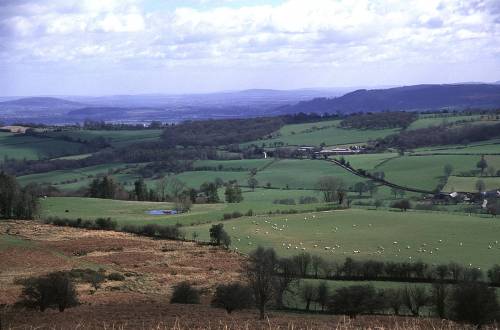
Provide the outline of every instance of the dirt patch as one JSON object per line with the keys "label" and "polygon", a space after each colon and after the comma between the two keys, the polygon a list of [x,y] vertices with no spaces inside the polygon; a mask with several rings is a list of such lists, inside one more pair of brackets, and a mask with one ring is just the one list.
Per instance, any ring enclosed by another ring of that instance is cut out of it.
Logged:
{"label": "dirt patch", "polygon": [[209,293],[217,283],[234,281],[240,277],[243,258],[237,254],[220,249],[199,245],[195,243],[163,240],[156,240],[120,232],[88,230],[66,227],[60,227],[28,221],[0,221],[0,234],[7,234],[30,242],[29,246],[12,246],[0,251],[0,292],[5,294],[0,294],[0,303],[11,303],[20,295],[21,287],[13,283],[16,278],[41,275],[53,271],[83,268],[104,269],[108,272],[119,272],[127,276],[123,282],[107,283],[95,293],[84,285],[78,287],[82,301],[94,301],[101,298],[100,289],[109,297],[109,292],[123,292],[149,296],[162,295],[166,301],[173,285],[186,280]]}

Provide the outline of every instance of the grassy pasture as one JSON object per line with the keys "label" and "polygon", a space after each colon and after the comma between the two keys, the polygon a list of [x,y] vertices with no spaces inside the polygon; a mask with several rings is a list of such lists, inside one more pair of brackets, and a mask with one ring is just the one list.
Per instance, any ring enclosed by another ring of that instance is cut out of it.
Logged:
{"label": "grassy pasture", "polygon": [[419,148],[414,150],[414,153],[425,154],[490,154],[500,154],[500,139],[491,139],[493,140],[483,141],[477,142],[466,145],[460,145],[442,146]]}
{"label": "grassy pasture", "polygon": [[457,173],[463,171],[468,171],[476,169],[476,164],[480,156],[468,155],[430,155],[428,156],[405,156],[392,159],[377,167],[377,170],[384,171],[386,180],[405,186],[426,189],[434,189],[444,174],[443,168],[447,164],[451,164],[454,169],[453,173]]}
{"label": "grassy pasture", "polygon": [[[124,171],[126,168],[135,166],[137,164],[111,163],[71,170],[61,170],[35,174],[27,175],[18,177],[19,182],[24,185],[29,183],[52,184],[62,190],[72,190],[80,188],[89,184],[95,176],[107,174],[111,171]],[[113,176],[123,183],[123,178],[120,179],[120,174]]]}
{"label": "grassy pasture", "polygon": [[69,155],[78,154],[86,151],[85,145],[78,143],[65,141],[48,138],[42,138],[30,136],[15,134],[4,132],[0,132],[0,159],[7,157],[11,159],[23,159],[34,160],[42,158],[52,158],[64,155]]}
{"label": "grassy pasture", "polygon": [[485,184],[486,190],[500,189],[500,177],[464,177],[452,176],[448,178],[448,181],[443,191],[450,191],[477,192],[476,186],[476,182],[481,179]]}
{"label": "grassy pasture", "polygon": [[418,119],[413,122],[408,128],[410,130],[425,128],[433,126],[438,126],[444,124],[450,124],[455,123],[460,121],[464,121],[471,122],[479,120],[482,117],[479,115],[467,115],[447,116],[425,115],[420,115]]}
{"label": "grassy pasture", "polygon": [[[203,223],[221,220],[224,213],[230,213],[237,211],[244,213],[250,210],[262,214],[270,211],[294,209],[299,210],[313,210],[317,207],[327,205],[320,202],[316,204],[298,204],[298,199],[302,196],[317,197],[320,201],[321,197],[316,191],[297,190],[257,189],[253,191],[244,189],[244,202],[233,204],[222,203],[216,204],[195,204],[190,212],[184,214],[169,216],[151,216],[145,213],[147,210],[158,209],[169,209],[174,206],[170,203],[140,202],[71,197],[52,197],[41,201],[42,218],[53,216],[71,218],[94,219],[98,217],[109,217],[121,224],[131,223],[136,224],[158,223],[165,224],[174,224],[178,222],[185,225],[189,225],[193,223]],[[274,199],[295,198],[297,205],[290,205],[274,204]],[[224,201],[224,191],[220,188],[219,193],[220,200]]]}
{"label": "grassy pasture", "polygon": [[[292,215],[259,216],[225,221],[224,226],[232,238],[232,247],[246,254],[259,245],[275,248],[280,255],[289,256],[304,251],[323,256],[328,259],[342,262],[347,257],[358,259],[371,259],[385,261],[411,261],[421,260],[430,264],[437,263],[447,263],[453,261],[466,265],[471,264],[475,267],[487,268],[499,261],[500,245],[494,243],[500,239],[500,223],[494,219],[444,213],[402,212],[351,209],[335,211]],[[184,228],[188,233],[195,231],[200,235],[200,239],[208,240],[209,224]]]}
{"label": "grassy pasture", "polygon": [[347,185],[352,185],[357,182],[364,180],[356,176],[329,162],[318,160],[300,160],[284,159],[274,163],[263,171],[259,172],[256,177],[260,185],[264,185],[269,181],[273,187],[285,188],[287,185],[293,189],[300,188],[307,189],[313,189],[320,177],[327,176],[333,176],[342,178]]}
{"label": "grassy pasture", "polygon": [[265,166],[269,165],[270,163],[274,161],[271,157],[267,159],[254,159],[232,160],[199,160],[194,162],[193,167],[215,167],[219,168],[223,170],[226,169],[230,169],[241,168],[249,171],[252,169],[260,169]]}
{"label": "grassy pasture", "polygon": [[91,140],[99,137],[103,137],[109,140],[112,146],[117,147],[122,147],[132,143],[150,142],[159,140],[162,130],[117,130],[113,131],[107,130],[69,130],[71,131],[52,132],[46,133],[50,136],[58,137],[63,136],[69,136],[74,139]]}
{"label": "grassy pasture", "polygon": [[[345,160],[349,162],[353,168],[358,169],[372,170],[374,169],[383,162],[388,160],[399,156],[398,153],[385,152],[387,153],[365,154],[353,155],[349,155],[343,156]],[[339,158],[338,156],[334,158]]]}
{"label": "grassy pasture", "polygon": [[397,129],[369,130],[344,129],[339,127],[339,120],[314,123],[286,125],[277,132],[273,134],[273,138],[254,141],[246,144],[252,144],[261,145],[264,143],[268,146],[277,142],[281,142],[286,145],[307,145],[318,146],[323,143],[327,145],[335,145],[357,143],[364,143],[370,140],[384,137],[397,132]]}

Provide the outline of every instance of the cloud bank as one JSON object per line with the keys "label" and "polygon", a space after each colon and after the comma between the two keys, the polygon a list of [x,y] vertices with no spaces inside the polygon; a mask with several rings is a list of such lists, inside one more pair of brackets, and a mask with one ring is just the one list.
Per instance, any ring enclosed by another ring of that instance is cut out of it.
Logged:
{"label": "cloud bank", "polygon": [[61,93],[86,94],[205,91],[256,87],[289,88],[323,86],[400,84],[423,82],[443,82],[473,80],[498,80],[500,69],[500,3],[496,0],[450,0],[432,1],[358,0],[218,1],[89,0],[0,0],[0,71],[4,72],[0,85],[5,94]]}

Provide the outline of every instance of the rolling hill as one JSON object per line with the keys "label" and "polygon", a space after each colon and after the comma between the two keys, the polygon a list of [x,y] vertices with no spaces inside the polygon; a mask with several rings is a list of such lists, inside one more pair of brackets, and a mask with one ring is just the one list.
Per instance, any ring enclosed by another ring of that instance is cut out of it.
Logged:
{"label": "rolling hill", "polygon": [[406,110],[404,111],[425,110],[450,109],[479,108],[491,108],[500,107],[500,86],[492,84],[450,84],[448,85],[418,85],[392,88],[388,89],[358,90],[336,98],[317,98],[310,101],[301,102],[295,105],[281,107],[280,112],[286,113],[307,112],[338,112],[342,113],[363,112],[395,111]]}

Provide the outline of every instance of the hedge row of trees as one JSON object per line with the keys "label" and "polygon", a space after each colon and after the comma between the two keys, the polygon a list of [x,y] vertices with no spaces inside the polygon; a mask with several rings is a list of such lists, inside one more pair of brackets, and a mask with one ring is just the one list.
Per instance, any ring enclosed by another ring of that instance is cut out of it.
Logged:
{"label": "hedge row of trees", "polygon": [[327,283],[320,283],[317,287],[307,283],[303,284],[298,292],[294,290],[293,284],[298,280],[294,272],[294,268],[302,272],[307,269],[304,263],[303,256],[288,258],[278,258],[274,250],[260,247],[249,254],[249,261],[245,268],[244,275],[249,287],[253,294],[254,305],[259,309],[261,320],[265,315],[266,308],[273,306],[279,308],[283,307],[283,298],[286,293],[298,294],[306,304],[306,310],[312,301],[319,302],[323,309],[327,308],[331,312],[339,314],[346,314],[354,317],[359,314],[387,313],[390,308],[398,315],[401,306],[406,306],[412,315],[419,316],[421,307],[428,306],[432,307],[436,315],[460,321],[464,321],[479,325],[500,319],[500,311],[495,290],[483,282],[479,282],[473,277],[464,277],[455,285],[450,285],[441,280],[436,280],[433,284],[431,294],[423,286],[407,286],[403,289],[393,290],[375,290],[373,286],[358,285],[337,289],[333,294],[329,294]]}
{"label": "hedge row of trees", "polygon": [[376,146],[383,149],[391,147],[395,147],[402,150],[428,146],[458,144],[467,144],[471,142],[482,141],[498,137],[500,137],[500,124],[494,124],[492,125],[468,125],[456,128],[450,128],[445,126],[437,127],[433,127],[411,130],[406,130],[399,133],[388,136],[382,139],[377,140]]}
{"label": "hedge row of trees", "polygon": [[21,187],[14,176],[11,176],[3,172],[0,172],[0,218],[21,219],[33,219],[38,214],[39,208],[38,198],[40,193],[39,185],[34,184],[30,184],[24,187]]}
{"label": "hedge row of trees", "polygon": [[45,222],[58,226],[65,226],[79,228],[99,230],[114,230],[149,237],[165,239],[181,240],[185,239],[185,234],[180,229],[181,225],[159,225],[155,224],[137,225],[131,225],[129,224],[118,227],[117,222],[109,218],[100,218],[93,220],[84,220],[80,218],[76,219],[72,219],[53,217],[51,217],[44,220]]}
{"label": "hedge row of trees", "polygon": [[413,262],[386,262],[371,260],[357,260],[347,257],[344,262],[329,261],[319,256],[304,252],[287,259],[288,267],[285,269],[287,273],[282,275],[291,277],[336,280],[376,280],[410,282],[422,282],[431,283],[437,281],[451,283],[456,283],[462,281],[488,281],[490,285],[500,286],[500,266],[496,265],[487,271],[486,274],[481,270],[477,268],[466,268],[459,264],[453,262],[446,264],[430,265],[421,261]]}

